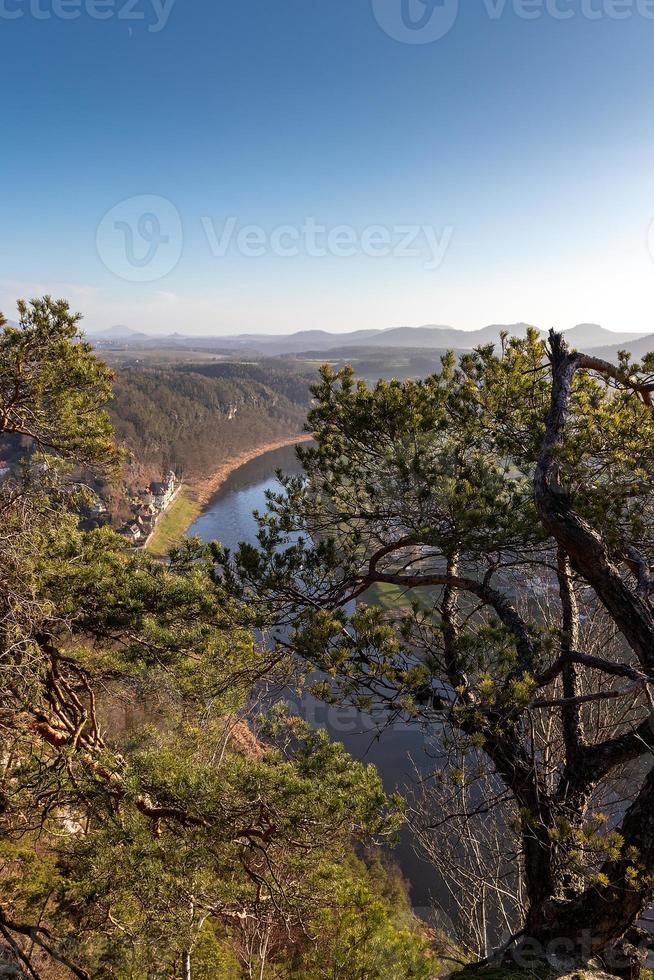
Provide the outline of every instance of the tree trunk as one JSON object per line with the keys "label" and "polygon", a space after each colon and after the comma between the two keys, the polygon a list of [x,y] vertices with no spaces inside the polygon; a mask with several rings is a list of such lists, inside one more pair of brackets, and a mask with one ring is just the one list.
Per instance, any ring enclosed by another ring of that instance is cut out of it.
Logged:
{"label": "tree trunk", "polygon": [[[637,959],[634,947],[627,956],[623,938],[628,935],[651,901],[654,893],[652,874],[654,867],[654,769],[652,769],[636,799],[627,812],[620,829],[624,842],[621,858],[607,861],[601,869],[601,878],[572,901],[555,900],[542,906],[539,910],[533,908],[526,934],[546,953],[559,947],[571,952],[580,963],[599,954],[607,960],[607,965],[619,957],[626,977]],[[613,963],[616,974],[620,964]]]}

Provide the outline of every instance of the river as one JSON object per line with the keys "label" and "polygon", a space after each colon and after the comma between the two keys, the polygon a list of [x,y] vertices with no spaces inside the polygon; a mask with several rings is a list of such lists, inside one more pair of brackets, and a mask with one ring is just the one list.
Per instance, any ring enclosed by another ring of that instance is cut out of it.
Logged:
{"label": "river", "polygon": [[[425,754],[422,734],[415,726],[397,725],[378,733],[371,720],[353,709],[325,705],[307,696],[299,702],[289,695],[288,701],[314,726],[325,727],[333,738],[342,742],[354,757],[376,764],[388,792],[402,789],[413,779],[414,763],[423,770],[430,764]],[[280,489],[274,473],[279,469],[290,474],[300,470],[293,447],[287,447],[264,454],[245,464],[230,475],[215,494],[205,510],[188,531],[188,535],[198,535],[203,541],[217,540],[234,550],[241,541],[255,542],[256,528],[253,511],[266,511],[266,491]],[[414,852],[409,834],[405,831],[393,854],[410,886],[412,905],[421,910],[429,905],[430,883],[433,879],[433,872]]]}

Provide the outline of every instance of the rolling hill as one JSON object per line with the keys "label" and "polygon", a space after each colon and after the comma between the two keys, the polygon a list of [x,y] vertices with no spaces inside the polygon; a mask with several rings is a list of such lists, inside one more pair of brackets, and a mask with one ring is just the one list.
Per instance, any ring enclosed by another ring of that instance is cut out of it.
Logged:
{"label": "rolling hill", "polygon": [[640,360],[648,353],[654,351],[654,333],[631,341],[615,343],[590,349],[589,352],[606,360],[615,361],[619,351],[625,350],[629,352],[636,361]]}
{"label": "rolling hill", "polygon": [[[448,326],[428,325],[418,327],[402,326],[388,329],[358,330],[339,334],[321,330],[306,330],[287,335],[267,335],[251,333],[234,336],[194,336],[177,333],[166,336],[153,336],[121,326],[89,334],[89,339],[100,347],[110,348],[113,344],[136,349],[153,348],[206,351],[228,354],[275,356],[310,352],[315,355],[352,348],[374,351],[378,349],[429,350],[469,350],[477,346],[498,342],[500,334],[504,331],[512,335],[524,336],[529,324],[520,322],[511,324],[492,324],[476,330],[468,331]],[[616,333],[595,324],[585,323],[564,331],[571,345],[577,348],[591,349],[613,347],[617,350],[635,342],[640,342],[646,335],[635,333]]]}

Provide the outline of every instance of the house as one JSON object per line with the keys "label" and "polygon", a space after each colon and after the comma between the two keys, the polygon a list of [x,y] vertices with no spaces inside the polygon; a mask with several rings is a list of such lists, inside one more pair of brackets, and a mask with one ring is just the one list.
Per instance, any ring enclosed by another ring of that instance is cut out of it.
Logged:
{"label": "house", "polygon": [[154,514],[147,514],[143,516],[139,515],[138,514],[135,522],[137,526],[141,529],[143,536],[147,537],[152,531],[156,523],[156,518]]}
{"label": "house", "polygon": [[148,506],[153,506],[155,502],[155,498],[149,486],[148,488],[145,488],[140,492],[139,497],[143,505]]}
{"label": "house", "polygon": [[154,506],[159,510],[164,509],[166,505],[168,494],[167,486],[161,482],[152,482],[150,485],[150,489],[154,502]]}
{"label": "house", "polygon": [[145,522],[154,520],[156,514],[156,510],[154,504],[144,504],[136,505],[134,512],[137,518],[142,521]]}
{"label": "house", "polygon": [[111,524],[112,516],[102,500],[98,497],[81,506],[79,513],[80,519],[80,528],[85,531],[90,531]]}
{"label": "house", "polygon": [[160,511],[166,508],[174,494],[176,485],[176,477],[174,472],[170,471],[164,479],[160,482],[154,481],[150,484],[149,491],[153,499],[155,507]]}
{"label": "house", "polygon": [[111,515],[104,503],[99,499],[89,507],[86,512],[86,522],[92,527],[102,527],[111,523]]}
{"label": "house", "polygon": [[174,494],[177,484],[175,472],[171,470],[166,476],[164,480],[164,485],[166,489],[167,499],[166,503],[168,503]]}
{"label": "house", "polygon": [[122,535],[131,545],[136,545],[141,539],[143,535],[141,528],[135,523],[127,524],[120,528],[118,533]]}

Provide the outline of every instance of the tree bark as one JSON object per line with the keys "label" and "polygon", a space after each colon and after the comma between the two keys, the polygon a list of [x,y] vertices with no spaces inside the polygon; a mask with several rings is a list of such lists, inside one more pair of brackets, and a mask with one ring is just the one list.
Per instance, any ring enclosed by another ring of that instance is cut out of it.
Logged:
{"label": "tree bark", "polygon": [[585,368],[597,370],[602,363],[568,351],[560,335],[552,333],[552,386],[551,405],[535,478],[535,502],[544,527],[567,553],[574,569],[591,585],[644,667],[654,670],[654,615],[649,604],[643,596],[633,592],[624,581],[599,534],[581,517],[573,511],[569,495],[561,483],[556,459],[557,451],[562,444],[568,415],[574,376],[577,371]]}
{"label": "tree bark", "polygon": [[[562,485],[556,455],[563,442],[575,373],[582,368],[609,373],[604,363],[568,351],[560,335],[550,333],[553,380],[550,411],[535,479],[535,502],[543,524],[569,558],[572,568],[591,585],[648,674],[654,667],[654,616],[647,595],[631,590],[613,561],[602,538],[583,518],[574,512],[569,494]],[[578,952],[593,955],[613,948],[637,920],[651,900],[654,893],[654,770],[651,770],[618,829],[624,840],[620,858],[606,861],[596,882],[573,900],[551,902],[542,906],[540,918],[532,913],[530,917],[531,935],[545,945],[562,939],[571,940]],[[598,746],[579,745],[577,759],[579,776],[577,781],[588,788],[615,765],[637,751],[638,733],[629,733]],[[574,718],[571,712],[563,719],[567,738],[573,743],[577,741]],[[651,729],[647,743],[652,744]]]}
{"label": "tree bark", "polygon": [[545,945],[563,937],[571,939],[576,948],[592,955],[612,948],[636,922],[651,901],[653,892],[652,873],[654,866],[654,768],[648,775],[638,796],[627,812],[619,830],[626,843],[619,859],[606,862],[601,870],[602,881],[592,885],[574,901],[552,906],[549,920],[537,925],[533,932],[534,937]]}

